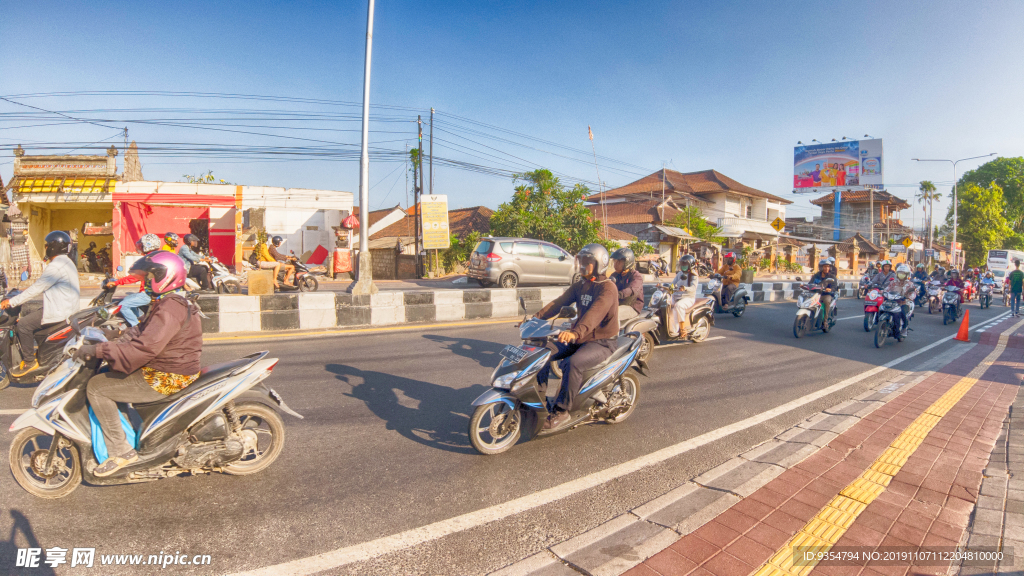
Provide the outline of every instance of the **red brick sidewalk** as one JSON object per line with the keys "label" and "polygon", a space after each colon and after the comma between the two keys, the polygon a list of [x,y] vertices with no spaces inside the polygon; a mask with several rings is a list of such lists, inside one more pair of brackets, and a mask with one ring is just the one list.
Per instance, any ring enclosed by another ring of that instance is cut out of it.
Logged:
{"label": "red brick sidewalk", "polygon": [[[995,350],[1000,335],[1018,322],[1009,318],[979,335],[981,343],[953,362],[885,404],[819,450],[709,522],[626,573],[630,576],[722,575],[771,574],[906,574],[911,566],[885,566],[866,561],[866,566],[793,566],[791,562],[779,569],[767,564],[798,532],[812,530],[837,546],[883,547],[957,546],[977,500],[982,473],[1018,388],[1024,360],[1024,334],[1012,334],[993,364],[982,373],[976,383],[964,378]],[[920,426],[920,417],[947,392],[954,394],[970,385],[968,390],[935,422],[895,475],[886,479],[887,487],[876,486],[878,492],[836,525],[821,521],[823,508],[837,500],[839,493],[850,494],[848,486],[868,471],[884,451],[906,439],[908,425]],[[913,574],[946,574],[949,565],[913,567]]]}

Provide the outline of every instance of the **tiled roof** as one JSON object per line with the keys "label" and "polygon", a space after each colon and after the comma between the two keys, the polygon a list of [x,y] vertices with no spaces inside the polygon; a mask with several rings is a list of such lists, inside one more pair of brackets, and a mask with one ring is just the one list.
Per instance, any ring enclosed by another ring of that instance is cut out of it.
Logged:
{"label": "tiled roof", "polygon": [[[474,231],[484,234],[490,231],[489,221],[494,210],[481,206],[449,210],[449,232],[462,236]],[[371,239],[390,237],[400,237],[415,236],[415,225],[416,217],[410,214],[397,222],[372,235]]]}
{"label": "tiled roof", "polygon": [[[660,200],[631,200],[622,202],[609,203],[602,205],[588,205],[587,208],[591,211],[593,218],[609,225],[620,224],[653,223],[662,223],[662,211],[659,207],[661,204]],[[664,221],[670,220],[681,211],[670,205],[665,205],[664,210]]]}
{"label": "tiled roof", "polygon": [[[883,190],[875,190],[873,193],[873,201],[876,203],[882,203],[888,205],[894,205],[901,209],[911,208],[909,203]],[[858,203],[863,202],[867,203],[872,201],[871,196],[871,191],[865,190],[851,191],[853,190],[843,190],[841,193],[841,202],[853,202]],[[819,206],[830,205],[834,203],[835,197],[834,192],[831,192],[826,195],[810,201],[810,203]]]}
{"label": "tiled roof", "polygon": [[[377,222],[397,210],[402,210],[399,204],[395,206],[396,207],[371,211],[368,214],[368,226],[372,226]],[[357,218],[359,215],[359,206],[354,206],[352,212]]]}
{"label": "tiled roof", "polygon": [[852,251],[853,247],[853,240],[856,239],[858,246],[858,250],[860,254],[879,254],[883,252],[882,248],[874,244],[864,237],[858,232],[853,236],[841,241],[836,247],[837,254],[847,253]]}
{"label": "tiled roof", "polygon": [[636,240],[636,236],[609,226],[607,227],[601,226],[598,230],[598,234],[602,239],[620,241],[618,240],[629,241]]}
{"label": "tiled roof", "polygon": [[[660,194],[664,185],[665,194],[677,198],[702,203],[709,202],[701,196],[717,193],[729,192],[752,197],[761,198],[784,204],[791,204],[791,201],[742,184],[714,170],[710,170],[688,173],[681,173],[671,170],[662,170],[621,187],[604,192],[605,197],[612,197],[647,194]],[[588,201],[599,202],[601,198],[600,193],[589,196]]]}

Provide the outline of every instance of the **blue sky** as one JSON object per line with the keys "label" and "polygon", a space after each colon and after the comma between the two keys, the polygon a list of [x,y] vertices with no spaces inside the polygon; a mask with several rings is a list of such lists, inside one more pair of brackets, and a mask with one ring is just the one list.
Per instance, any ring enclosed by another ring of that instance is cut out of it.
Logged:
{"label": "blue sky", "polygon": [[[604,167],[601,176],[614,187],[662,167],[691,171],[713,168],[746,184],[798,201],[788,215],[809,216],[818,211],[791,193],[793,147],[797,142],[869,135],[885,138],[886,180],[894,194],[910,199],[915,182],[931,178],[943,193],[953,177],[948,166],[914,164],[911,157],[960,158],[994,152],[1007,156],[1024,155],[1024,79],[1022,75],[1024,4],[1015,0],[987,2],[861,2],[854,4],[791,2],[399,2],[379,0],[376,7],[371,102],[404,108],[378,111],[392,121],[371,123],[373,145],[400,151],[414,142],[414,110],[438,110],[551,142],[521,146],[462,131],[459,137],[436,132],[435,155],[487,164],[502,155],[503,165],[546,166],[573,178],[596,180],[586,129],[593,126],[597,154],[635,166]],[[367,2],[92,2],[86,3],[28,2],[6,4],[0,26],[0,86],[3,95],[63,91],[193,91],[284,96],[360,102]],[[156,158],[141,155],[147,179],[179,180],[182,174],[207,171],[231,182],[358,191],[358,162],[222,162],[204,157]],[[270,108],[359,112],[353,107],[143,96],[82,96],[19,99],[50,110],[170,108]],[[90,142],[113,137],[114,130],[89,124],[13,129],[32,122],[4,121],[0,123],[0,176],[10,178],[10,146],[58,142]],[[513,185],[505,178],[435,166],[435,192],[449,194],[452,206],[495,206],[508,198]],[[304,145],[305,141],[150,125],[130,125],[130,138],[145,142],[223,144]],[[381,161],[371,165],[371,208],[404,202],[405,181],[398,163]],[[358,144],[358,121],[333,125],[354,131],[317,133],[278,130],[273,133]],[[0,101],[0,113],[18,112],[20,107]],[[578,149],[557,157],[553,143]]]}

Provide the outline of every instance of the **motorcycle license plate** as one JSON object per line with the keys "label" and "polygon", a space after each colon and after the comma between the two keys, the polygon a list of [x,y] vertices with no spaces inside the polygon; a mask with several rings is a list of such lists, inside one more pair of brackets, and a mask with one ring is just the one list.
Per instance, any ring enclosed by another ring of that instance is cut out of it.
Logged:
{"label": "motorcycle license plate", "polygon": [[529,352],[521,347],[511,345],[507,345],[499,354],[504,358],[508,359],[513,364],[520,362],[524,358],[526,357]]}

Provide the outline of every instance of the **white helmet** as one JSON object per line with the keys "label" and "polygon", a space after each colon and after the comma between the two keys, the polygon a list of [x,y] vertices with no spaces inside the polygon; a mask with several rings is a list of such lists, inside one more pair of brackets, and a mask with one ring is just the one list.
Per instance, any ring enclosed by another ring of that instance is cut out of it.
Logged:
{"label": "white helmet", "polygon": [[896,277],[900,280],[905,280],[911,275],[911,271],[909,265],[902,263],[897,266],[896,271]]}

